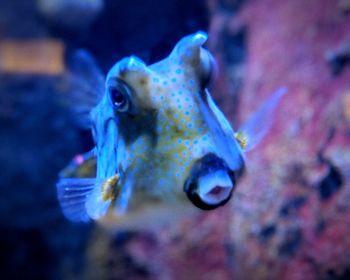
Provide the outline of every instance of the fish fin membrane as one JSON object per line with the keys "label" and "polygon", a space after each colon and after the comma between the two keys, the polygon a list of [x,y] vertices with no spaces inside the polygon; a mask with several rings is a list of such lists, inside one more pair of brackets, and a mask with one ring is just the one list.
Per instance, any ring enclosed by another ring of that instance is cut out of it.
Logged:
{"label": "fish fin membrane", "polygon": [[212,133],[215,138],[216,145],[218,146],[218,153],[228,164],[231,170],[240,170],[244,167],[244,162],[238,144],[234,140],[232,136],[234,132],[229,122],[226,118],[223,113],[218,107],[215,103],[207,89],[204,92],[207,106],[201,106],[201,110]]}
{"label": "fish fin membrane", "polygon": [[135,170],[130,173],[129,179],[126,180],[121,188],[119,195],[116,197],[115,206],[115,210],[118,215],[124,215],[127,210],[131,196],[132,196],[133,190],[134,178]]}
{"label": "fish fin membrane", "polygon": [[73,222],[88,222],[90,219],[89,215],[87,214],[86,205],[87,198],[90,196],[94,188],[95,183],[96,179],[92,178],[60,178],[56,185],[58,199],[64,215],[69,220]]}
{"label": "fish fin membrane", "polygon": [[95,60],[89,52],[83,49],[80,49],[73,53],[73,54],[68,60],[68,64],[69,70],[65,77],[68,83],[69,89],[68,96],[66,101],[72,112],[73,120],[77,126],[83,129],[89,129],[92,125],[90,114],[91,109],[95,107],[103,96],[104,90],[104,77]]}
{"label": "fish fin membrane", "polygon": [[96,182],[92,191],[88,196],[85,204],[86,208],[86,211],[89,217],[95,220],[100,218],[104,216],[107,212],[110,206],[113,199],[112,197],[106,198],[103,197],[103,187],[107,179],[103,179]]}
{"label": "fish fin membrane", "polygon": [[280,88],[251,116],[241,129],[239,129],[235,136],[244,151],[249,151],[256,147],[260,143],[271,127],[274,119],[274,115],[277,107],[282,97],[286,94],[287,90],[286,88]]}
{"label": "fish fin membrane", "polygon": [[82,154],[77,154],[66,167],[62,170],[61,171],[59,175],[62,178],[86,178],[95,177],[96,173],[96,148],[95,148],[90,151],[86,153]]}

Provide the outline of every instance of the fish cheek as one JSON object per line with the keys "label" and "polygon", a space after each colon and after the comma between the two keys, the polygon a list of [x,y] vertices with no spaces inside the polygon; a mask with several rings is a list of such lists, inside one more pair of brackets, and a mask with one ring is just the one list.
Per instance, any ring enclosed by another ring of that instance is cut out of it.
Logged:
{"label": "fish cheek", "polygon": [[127,146],[133,143],[142,135],[146,135],[150,137],[152,145],[155,146],[157,143],[157,135],[156,131],[157,123],[157,114],[155,110],[144,110],[139,114],[135,116],[131,116],[126,114],[119,114],[119,128],[120,134],[124,141]]}
{"label": "fish cheek", "polygon": [[128,85],[131,90],[130,98],[131,108],[131,112],[119,112],[115,111],[115,114],[118,119],[118,127],[121,135],[124,139],[126,145],[133,143],[140,135],[147,134],[154,140],[156,139],[155,130],[157,122],[157,110],[154,109],[150,101],[150,76],[147,72],[127,70],[120,72],[118,78]]}
{"label": "fish cheek", "polygon": [[130,86],[134,90],[136,95],[144,95],[145,92],[149,92],[150,86],[150,74],[147,72],[140,72],[134,71],[126,70],[119,73],[119,79],[123,81]]}
{"label": "fish cheek", "polygon": [[149,89],[149,79],[148,79],[145,77],[140,77],[137,82],[139,84],[140,88],[141,88],[145,91]]}

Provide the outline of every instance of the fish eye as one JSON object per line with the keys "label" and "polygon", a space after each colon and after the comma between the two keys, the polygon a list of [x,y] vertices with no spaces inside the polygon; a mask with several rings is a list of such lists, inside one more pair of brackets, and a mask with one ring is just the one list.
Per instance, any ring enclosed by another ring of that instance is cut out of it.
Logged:
{"label": "fish eye", "polygon": [[125,112],[129,111],[130,107],[130,90],[128,86],[124,83],[120,81],[118,81],[118,82],[108,87],[109,96],[113,106],[117,111],[121,112]]}
{"label": "fish eye", "polygon": [[111,88],[110,91],[110,95],[113,102],[113,105],[119,109],[125,106],[126,100],[126,99],[124,95],[119,89],[115,88]]}

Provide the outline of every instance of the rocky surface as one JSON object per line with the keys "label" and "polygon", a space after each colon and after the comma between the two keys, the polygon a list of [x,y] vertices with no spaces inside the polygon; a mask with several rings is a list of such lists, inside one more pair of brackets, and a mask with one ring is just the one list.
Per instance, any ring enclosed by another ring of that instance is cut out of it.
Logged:
{"label": "rocky surface", "polygon": [[[232,202],[231,236],[235,254],[233,260],[236,268],[233,272],[234,278],[243,279],[346,279],[349,275],[350,215],[348,201],[350,196],[349,179],[350,158],[348,153],[349,135],[348,97],[350,84],[350,68],[345,59],[349,50],[350,35],[348,27],[350,22],[349,14],[343,9],[344,1],[266,1],[247,1],[234,17],[219,12],[213,17],[211,30],[214,38],[217,31],[234,36],[245,30],[247,50],[247,59],[244,65],[242,85],[239,95],[239,120],[244,121],[253,109],[279,87],[286,86],[289,92],[276,115],[275,125],[265,141],[254,151],[247,155],[248,166],[246,175]],[[222,59],[225,70],[229,72],[232,66]],[[218,35],[216,41],[222,42],[225,35]]]}

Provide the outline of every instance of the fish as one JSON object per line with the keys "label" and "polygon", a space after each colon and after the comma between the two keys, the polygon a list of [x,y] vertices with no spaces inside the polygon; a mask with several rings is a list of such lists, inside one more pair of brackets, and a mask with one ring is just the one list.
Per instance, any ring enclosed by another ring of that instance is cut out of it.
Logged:
{"label": "fish", "polygon": [[[94,149],[85,155],[77,156],[70,165],[61,172],[57,184],[58,199],[64,214],[68,220],[75,222],[101,221],[108,220],[121,225],[133,226],[158,221],[169,221],[177,213],[185,216],[192,211],[211,211],[226,204],[230,199],[246,167],[246,152],[254,148],[268,132],[274,118],[274,113],[286,89],[281,87],[263,104],[241,128],[235,131],[215,102],[208,89],[214,78],[216,66],[214,58],[204,45],[209,37],[204,31],[199,32],[181,38],[167,58],[149,65],[134,55],[121,59],[109,70],[103,86],[99,84],[102,76],[84,52],[79,54],[86,63],[81,67],[85,72],[91,69],[94,82],[91,86],[99,91],[89,90],[88,102],[89,106],[84,105],[82,110],[78,110],[80,122],[91,129],[95,145]],[[86,164],[93,175],[87,178]],[[79,171],[84,177],[79,176]]]}

